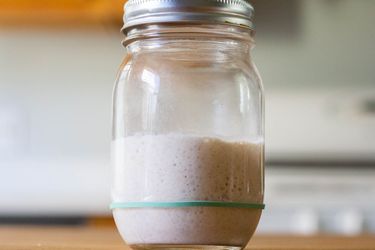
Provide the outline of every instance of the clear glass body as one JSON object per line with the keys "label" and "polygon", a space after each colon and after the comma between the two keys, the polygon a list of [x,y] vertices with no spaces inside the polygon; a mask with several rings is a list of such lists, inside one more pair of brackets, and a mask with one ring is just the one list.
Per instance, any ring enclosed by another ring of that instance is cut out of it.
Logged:
{"label": "clear glass body", "polygon": [[161,247],[174,249],[183,247],[228,249],[244,247],[254,232],[261,214],[261,209],[238,207],[235,203],[262,204],[264,189],[264,146],[263,89],[259,75],[251,59],[250,52],[253,46],[252,34],[247,30],[224,25],[162,26],[153,25],[132,31],[126,45],[127,55],[120,69],[113,96],[113,128],[112,155],[113,169],[112,200],[114,205],[113,214],[118,228],[124,240],[134,248],[152,249]]}

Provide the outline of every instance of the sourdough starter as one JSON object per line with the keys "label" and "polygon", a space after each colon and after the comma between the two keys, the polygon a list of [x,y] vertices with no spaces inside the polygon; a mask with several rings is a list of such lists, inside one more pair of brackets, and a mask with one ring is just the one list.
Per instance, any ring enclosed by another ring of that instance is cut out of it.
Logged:
{"label": "sourdough starter", "polygon": [[[113,155],[115,172],[112,196],[113,202],[165,202],[188,201],[219,201],[259,203],[263,203],[263,184],[262,155],[263,146],[261,142],[239,141],[226,141],[218,138],[193,136],[181,134],[168,134],[164,135],[137,135],[127,137],[113,141]],[[172,244],[242,246],[247,243],[255,229],[261,213],[259,209],[218,207],[185,207],[181,208],[137,208],[113,209],[114,217],[119,230],[124,239],[131,245],[155,244],[174,245]]]}

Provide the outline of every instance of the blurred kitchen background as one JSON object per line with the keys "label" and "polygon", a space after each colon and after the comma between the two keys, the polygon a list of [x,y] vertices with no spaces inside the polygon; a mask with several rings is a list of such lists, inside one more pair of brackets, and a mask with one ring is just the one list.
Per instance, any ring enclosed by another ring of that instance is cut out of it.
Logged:
{"label": "blurred kitchen background", "polygon": [[[288,233],[305,234],[328,233],[351,235],[366,233],[375,235],[375,1],[367,0],[253,0],[256,11],[256,47],[254,53],[255,60],[263,77],[266,94],[266,207],[257,233]],[[103,221],[109,216],[109,187],[110,165],[109,160],[111,93],[117,69],[126,51],[120,44],[123,37],[120,32],[123,0],[0,0],[0,223],[76,224]]]}

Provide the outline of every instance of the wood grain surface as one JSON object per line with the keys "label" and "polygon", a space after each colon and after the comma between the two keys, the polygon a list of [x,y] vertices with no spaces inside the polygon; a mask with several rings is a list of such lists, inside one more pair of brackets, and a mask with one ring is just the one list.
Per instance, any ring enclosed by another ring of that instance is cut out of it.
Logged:
{"label": "wood grain surface", "polygon": [[[99,250],[127,250],[131,249],[124,244],[114,227],[84,227],[80,226],[72,227],[56,227],[46,226],[42,227],[28,226],[2,226],[0,229],[0,250],[79,250],[84,250],[88,249]],[[375,236],[342,237],[325,235],[310,237],[306,237],[282,235],[255,235],[246,249],[269,250],[319,250],[371,250],[375,250]]]}

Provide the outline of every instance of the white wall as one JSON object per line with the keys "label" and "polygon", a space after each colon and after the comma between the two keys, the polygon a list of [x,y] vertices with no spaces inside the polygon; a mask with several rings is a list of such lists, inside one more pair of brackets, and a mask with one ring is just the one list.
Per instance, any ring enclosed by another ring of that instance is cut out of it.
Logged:
{"label": "white wall", "polygon": [[33,214],[106,213],[109,202],[109,157],[111,101],[112,89],[117,70],[125,51],[121,45],[122,37],[118,29],[111,27],[99,27],[88,29],[66,28],[62,29],[32,28],[4,29],[0,30],[0,207],[0,214],[17,214],[22,213]]}
{"label": "white wall", "polygon": [[[346,0],[331,1],[327,0],[318,0],[314,1],[300,0],[298,6],[299,12],[295,21],[298,28],[293,31],[287,31],[282,37],[278,31],[278,36],[272,36],[267,33],[270,26],[278,26],[279,19],[270,17],[267,24],[261,24],[262,30],[258,30],[256,35],[257,45],[255,52],[255,59],[263,77],[266,89],[292,87],[290,88],[311,87],[324,87],[329,86],[341,88],[344,84],[358,88],[364,85],[375,86],[375,31],[374,27],[375,19],[375,2],[370,0],[360,0],[356,1]],[[287,5],[294,1],[283,1]]]}

